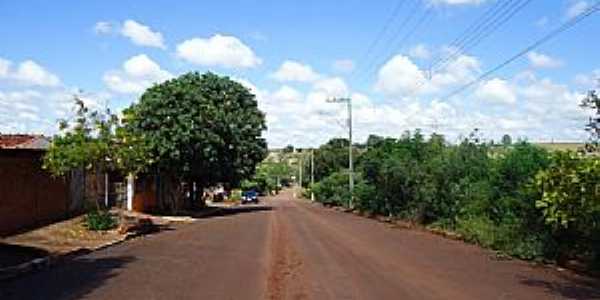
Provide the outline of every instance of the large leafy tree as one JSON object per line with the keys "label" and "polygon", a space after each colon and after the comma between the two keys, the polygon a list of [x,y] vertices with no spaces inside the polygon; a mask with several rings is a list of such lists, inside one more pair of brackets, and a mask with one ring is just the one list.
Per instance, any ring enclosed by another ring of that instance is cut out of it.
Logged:
{"label": "large leafy tree", "polygon": [[256,166],[266,156],[266,143],[261,135],[266,128],[264,115],[258,108],[255,96],[246,88],[236,81],[210,73],[202,74],[192,72],[149,88],[141,97],[140,101],[124,111],[124,127],[134,135],[144,137],[156,162],[152,167],[178,186],[182,182],[194,182],[201,187],[221,182],[236,185],[242,180],[253,175]]}

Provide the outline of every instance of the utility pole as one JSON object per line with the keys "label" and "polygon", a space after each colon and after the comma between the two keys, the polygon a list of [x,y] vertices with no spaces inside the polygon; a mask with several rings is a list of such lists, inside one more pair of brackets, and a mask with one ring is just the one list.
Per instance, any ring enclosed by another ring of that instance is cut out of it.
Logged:
{"label": "utility pole", "polygon": [[313,190],[314,184],[314,149],[311,149],[311,176],[310,178],[311,184],[310,188],[311,192],[311,201],[313,201],[314,203],[315,199]]}
{"label": "utility pole", "polygon": [[327,102],[334,103],[347,103],[348,121],[348,127],[349,145],[348,149],[349,153],[349,187],[350,195],[349,208],[353,208],[353,204],[354,196],[353,192],[354,188],[354,176],[353,153],[353,140],[352,138],[353,134],[352,111],[352,102],[351,98],[332,98],[327,100]]}
{"label": "utility pole", "polygon": [[302,152],[300,152],[299,161],[299,181],[300,193],[302,193],[303,177],[303,162],[304,156]]}

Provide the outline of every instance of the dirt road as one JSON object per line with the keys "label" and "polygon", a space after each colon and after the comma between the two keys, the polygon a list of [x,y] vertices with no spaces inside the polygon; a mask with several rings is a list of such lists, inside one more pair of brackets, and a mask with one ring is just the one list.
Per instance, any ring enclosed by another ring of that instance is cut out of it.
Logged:
{"label": "dirt road", "polygon": [[490,258],[490,252],[465,244],[418,231],[399,229],[371,220],[322,208],[307,202],[294,200],[289,192],[264,201],[265,206],[229,210],[221,216],[203,219],[193,224],[126,243],[91,254],[53,268],[9,282],[0,283],[0,299],[303,299],[593,299],[600,298],[600,289],[597,282],[565,272],[560,272],[515,261],[497,261]]}

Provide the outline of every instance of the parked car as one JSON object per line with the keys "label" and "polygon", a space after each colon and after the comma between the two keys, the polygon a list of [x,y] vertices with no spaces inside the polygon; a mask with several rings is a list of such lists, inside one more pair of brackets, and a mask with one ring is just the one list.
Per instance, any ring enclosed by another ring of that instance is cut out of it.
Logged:
{"label": "parked car", "polygon": [[253,203],[258,204],[258,193],[254,190],[249,190],[251,191],[246,191],[242,193],[241,204]]}

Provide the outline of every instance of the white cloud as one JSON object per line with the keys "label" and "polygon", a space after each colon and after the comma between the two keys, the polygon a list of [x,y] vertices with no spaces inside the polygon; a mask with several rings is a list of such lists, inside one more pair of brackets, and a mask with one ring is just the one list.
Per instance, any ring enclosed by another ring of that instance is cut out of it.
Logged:
{"label": "white cloud", "polygon": [[298,91],[295,89],[288,86],[282,86],[282,87],[278,89],[274,94],[273,92],[273,98],[278,100],[278,104],[282,105],[286,105],[286,104],[298,102],[302,100],[302,94]]}
{"label": "white cloud", "polygon": [[31,60],[27,60],[20,63],[16,69],[11,69],[12,63],[8,60],[0,58],[0,80],[5,80],[28,86],[43,86],[52,87],[60,85],[60,80],[57,75],[53,74],[37,63]]}
{"label": "white cloud", "polygon": [[133,20],[126,20],[123,24],[121,31],[122,35],[129,38],[134,44],[142,46],[155,47],[163,49],[166,49],[163,38],[162,34],[160,32],[154,31],[149,27]]}
{"label": "white cloud", "polygon": [[531,65],[535,68],[557,68],[563,65],[563,62],[559,60],[544,54],[533,51],[529,53],[528,54],[528,59]]}
{"label": "white cloud", "polygon": [[401,55],[397,55],[390,60],[379,70],[378,79],[375,86],[376,90],[381,92],[389,96],[406,96],[406,94],[414,94],[418,92],[422,89],[422,85],[426,84],[426,78],[424,73],[420,70],[418,66],[411,61],[408,57]]}
{"label": "white cloud", "polygon": [[[0,132],[7,133],[33,133],[50,135],[56,133],[58,128],[57,120],[63,118],[71,118],[75,112],[73,97],[74,94],[80,94],[76,89],[70,89],[62,87],[39,87],[23,89],[17,87],[16,89],[8,88],[6,92],[0,92]],[[87,106],[93,109],[98,109],[100,102],[105,101],[110,95],[103,93],[99,94],[93,93],[88,93],[83,98]]]}
{"label": "white cloud", "polygon": [[589,2],[587,1],[579,0],[581,1],[573,1],[566,11],[565,16],[568,20],[569,19],[573,18],[579,15],[585,11],[591,6]]}
{"label": "white cloud", "polygon": [[516,97],[513,91],[507,82],[498,78],[494,78],[485,82],[479,86],[474,95],[482,101],[486,102],[504,104],[512,104],[516,103]]}
{"label": "white cloud", "polygon": [[112,32],[113,30],[113,25],[111,22],[105,21],[99,21],[94,25],[93,29],[96,34],[108,34]]}
{"label": "white cloud", "polygon": [[348,96],[349,90],[347,85],[343,79],[339,77],[332,77],[321,79],[315,82],[313,86],[313,90],[320,91],[325,93],[331,97],[344,97]]}
{"label": "white cloud", "polygon": [[5,59],[1,58],[0,59],[0,79],[8,77],[9,71],[10,65],[11,67],[11,62]]}
{"label": "white cloud", "polygon": [[177,56],[191,63],[206,66],[221,66],[229,68],[252,68],[261,64],[262,60],[256,56],[252,49],[235,37],[218,34],[206,39],[202,38],[193,38],[180,43],[177,47]]}
{"label": "white cloud", "polygon": [[[355,138],[358,143],[364,141],[369,134],[375,134],[398,137],[406,130],[422,129],[426,135],[435,131],[444,134],[450,142],[456,142],[460,136],[466,136],[475,128],[480,128],[480,136],[486,140],[493,139],[498,140],[505,132],[516,138],[528,138],[533,141],[546,140],[582,140],[586,137],[581,127],[585,120],[585,113],[577,106],[583,94],[571,91],[568,87],[546,78],[541,79],[529,72],[525,74],[519,74],[510,80],[492,79],[484,83],[472,94],[464,93],[455,101],[443,102],[439,100],[422,98],[423,95],[403,101],[373,102],[368,95],[351,92],[341,79],[325,78],[314,83],[305,94],[287,86],[283,86],[273,91],[261,90],[258,97],[260,107],[267,115],[269,130],[265,133],[270,147],[282,147],[288,144],[304,147],[319,145],[334,137],[345,137],[347,133],[345,126],[346,110],[344,105],[325,102],[330,93],[341,93],[352,96],[354,107]],[[490,103],[510,104],[508,105],[490,105]]]}
{"label": "white cloud", "polygon": [[335,72],[342,73],[349,73],[353,71],[355,67],[355,65],[353,61],[349,59],[340,59],[342,60],[338,60],[334,61],[333,65],[333,69]]}
{"label": "white cloud", "polygon": [[423,44],[419,44],[410,49],[409,54],[411,57],[419,59],[428,59],[432,56],[428,48]]}
{"label": "white cloud", "polygon": [[471,56],[461,55],[449,62],[443,69],[431,74],[423,70],[408,57],[403,55],[396,55],[382,66],[378,73],[375,90],[384,94],[389,97],[402,98],[419,95],[440,93],[449,88],[472,81],[480,71],[480,64],[477,58]]}
{"label": "white cloud", "polygon": [[60,84],[60,81],[57,76],[49,72],[41,66],[33,61],[28,60],[21,63],[15,73],[14,78],[22,82],[33,85],[46,86],[56,86]]}
{"label": "white cloud", "polygon": [[141,94],[149,87],[156,83],[160,83],[172,78],[172,74],[164,70],[155,62],[143,53],[132,57],[123,63],[121,70],[113,70],[104,74],[103,79],[104,82],[111,91],[127,94]]}
{"label": "white cloud", "polygon": [[575,77],[574,82],[585,89],[588,89],[600,87],[600,69],[597,69],[588,74],[577,74]]}
{"label": "white cloud", "polygon": [[320,78],[320,75],[313,70],[311,66],[303,64],[299,62],[295,61],[288,60],[283,62],[279,69],[270,76],[278,81],[284,82],[286,81],[293,82],[291,81],[302,82],[312,82]]}

